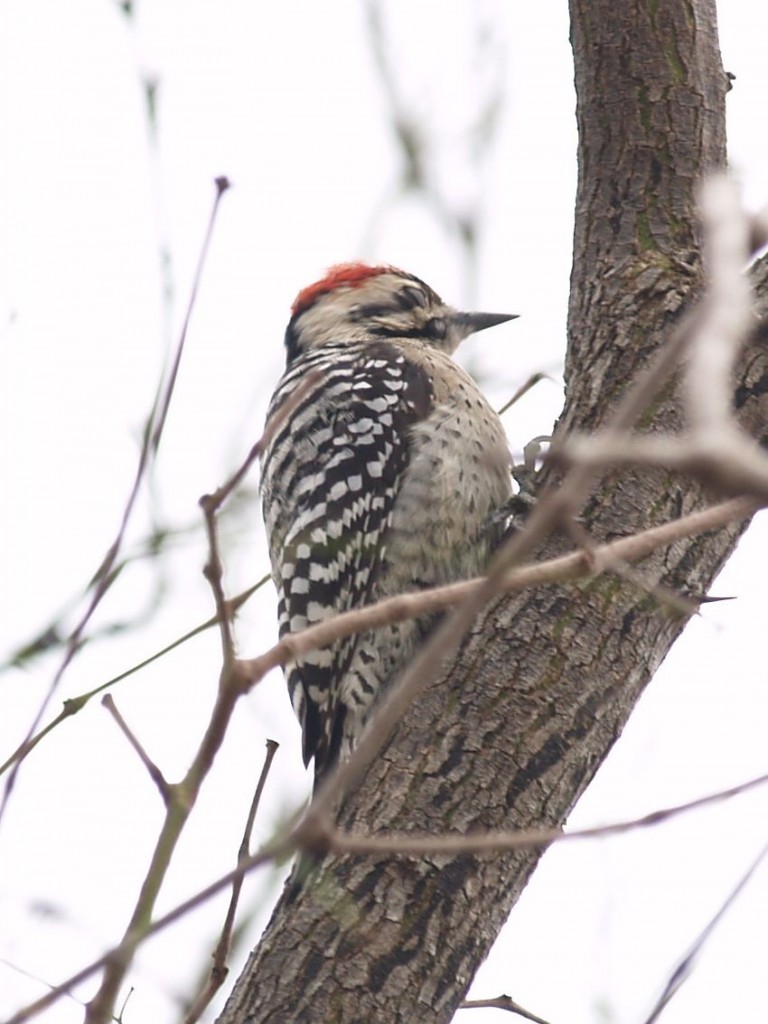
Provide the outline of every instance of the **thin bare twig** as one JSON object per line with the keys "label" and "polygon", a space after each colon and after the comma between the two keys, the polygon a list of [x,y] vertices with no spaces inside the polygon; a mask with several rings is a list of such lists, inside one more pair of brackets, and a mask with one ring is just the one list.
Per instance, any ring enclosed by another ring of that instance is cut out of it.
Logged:
{"label": "thin bare twig", "polygon": [[211,494],[203,495],[198,501],[204,515],[209,554],[204,570],[204,574],[212,589],[216,610],[216,619],[219,625],[223,657],[224,671],[231,669],[235,658],[235,647],[229,606],[223,588],[223,568],[220,556],[216,520],[217,514],[228,498],[246,475],[255,460],[265,448],[278,428],[303,400],[322,376],[319,370],[309,372],[291,395],[270,417],[261,436],[251,449],[243,463],[227,482]]}
{"label": "thin bare twig", "polygon": [[159,384],[145,428],[136,471],[116,535],[93,578],[93,590],[86,609],[67,639],[62,660],[25,736],[5,783],[0,809],[0,822],[14,787],[17,775],[26,754],[26,747],[35,735],[50,703],[69,665],[82,644],[84,632],[89,621],[114,580],[113,570],[143,481],[152,458],[157,453],[169,407],[173,396],[176,377],[184,345],[186,332],[194,305],[198,286],[202,274],[212,230],[221,197],[228,184],[226,177],[215,180],[217,190],[188,305],[183,329],[178,344],[170,376]]}
{"label": "thin bare twig", "polygon": [[741,431],[723,430],[716,439],[688,432],[675,437],[663,436],[611,436],[603,432],[593,435],[573,435],[550,451],[550,456],[555,463],[566,462],[586,470],[601,470],[620,467],[657,466],[694,476],[710,487],[715,486],[728,493],[747,493],[764,498],[768,498],[768,459],[758,443]]}
{"label": "thin bare twig", "polygon": [[[570,471],[558,492],[549,487],[525,528],[505,546],[494,561],[488,579],[455,586],[466,588],[459,598],[455,588],[448,603],[464,598],[464,602],[445,622],[395,686],[349,761],[337,767],[313,802],[305,820],[244,861],[231,873],[155,924],[148,925],[154,897],[140,901],[141,917],[132,921],[119,947],[35,1004],[35,1012],[51,1002],[64,990],[105,964],[107,968],[100,992],[89,1006],[88,1020],[101,1023],[112,1008],[116,991],[139,942],[243,873],[275,856],[298,847],[309,849],[320,840],[330,850],[329,839],[340,843],[362,842],[356,837],[337,837],[328,826],[332,806],[378,751],[408,705],[443,660],[451,655],[481,608],[514,580],[519,584],[521,569],[509,570],[578,507],[597,475],[592,468],[581,465]],[[586,560],[583,553],[574,554],[567,569],[577,575],[610,567],[612,559],[639,557],[650,542],[651,548],[691,534],[694,522],[702,529],[712,529],[753,513],[759,504],[751,499],[738,499],[642,534],[595,549]],[[230,671],[224,673],[214,714],[190,772],[178,789],[190,807],[222,739],[238,696],[263,672],[267,657],[246,662],[231,661]],[[700,312],[685,321],[651,373],[628,396],[608,429],[616,436],[630,427],[669,376],[694,334]],[[347,633],[340,630],[338,617],[325,640],[319,640],[321,626],[285,640],[275,664],[305,643],[316,647]],[[440,843],[484,841],[487,853],[489,838],[509,842],[512,836],[500,837],[438,837]],[[350,633],[362,629],[365,608],[347,618],[343,628]],[[156,891],[163,871],[156,871],[156,855],[145,884]],[[590,831],[592,836],[639,826],[622,823]],[[179,836],[164,829],[157,846],[172,846]],[[525,841],[543,844],[557,840],[559,836],[543,838],[541,834],[525,836]],[[396,852],[407,852],[408,837],[389,837],[400,844]],[[646,825],[660,820],[657,812],[644,818]],[[222,619],[223,591],[217,605],[217,619]],[[28,1019],[28,1007],[13,1022]],[[368,844],[366,852],[373,852],[370,837],[362,837]],[[409,614],[420,614],[411,602]],[[575,838],[576,833],[567,833],[562,838]],[[522,844],[519,834],[513,843]]]}
{"label": "thin bare twig", "polygon": [[127,1005],[135,990],[133,986],[131,986],[128,991],[118,1012],[115,1019],[118,1024],[122,1024]]}
{"label": "thin bare twig", "polygon": [[[678,593],[666,585],[648,580],[643,573],[635,569],[626,562],[617,561],[607,570],[653,597],[660,606],[665,606],[682,615],[697,614],[702,601]],[[584,551],[591,563],[597,549],[598,545],[583,526],[573,518],[569,518],[564,525],[574,543]]]}
{"label": "thin bare twig", "polygon": [[[166,927],[247,872],[275,858],[286,856],[299,847],[312,848],[319,841],[327,844],[327,818],[322,809],[309,830],[305,820],[290,827],[236,868],[164,916],[149,924],[148,912],[140,929],[129,929],[119,945],[57,986],[44,996],[15,1015],[7,1024],[21,1024],[57,1000],[71,988],[107,965],[122,977],[140,942]],[[688,535],[717,527],[752,514],[756,506],[754,502],[744,499],[735,499],[634,536],[599,547],[593,556],[592,569],[597,570],[617,557],[622,560],[644,556],[656,547]],[[205,768],[221,741],[237,695],[228,689],[219,699],[198,755],[188,777],[201,783]],[[296,649],[308,649],[329,641],[318,633],[326,623],[291,637]],[[266,671],[267,655],[252,662],[236,662],[243,673],[242,685],[246,685],[246,667],[248,682],[261,677],[253,669],[257,663]],[[531,566],[508,573],[506,582],[526,580],[529,585],[542,567]],[[292,649],[281,641],[272,651],[274,665],[292,656]],[[583,555],[579,553],[564,558],[572,572],[583,566]],[[349,632],[364,628],[358,617],[369,609],[345,615],[346,623],[358,616]],[[533,837],[536,842],[547,845],[561,837],[546,833]],[[477,588],[477,581],[453,586],[461,588]],[[737,790],[760,784],[763,780],[754,780]],[[168,837],[165,828],[158,844],[163,845]],[[525,839],[519,835],[513,843],[524,846]],[[644,818],[646,824],[653,824],[654,815]],[[407,598],[394,598],[390,602],[403,602]],[[630,826],[622,822],[617,831]],[[562,575],[564,565],[556,567]],[[452,841],[464,837],[446,837]],[[604,829],[592,834],[606,834]],[[148,876],[154,876],[152,867]]]}
{"label": "thin bare twig", "polygon": [[214,181],[216,192],[207,227],[201,247],[183,323],[164,393],[161,400],[151,435],[151,444],[155,451],[158,449],[165,425],[186,341],[187,335],[199,288],[201,283],[221,200],[224,194],[232,185],[226,176],[218,176]]}
{"label": "thin bare twig", "polygon": [[170,788],[160,769],[151,759],[118,710],[111,695],[107,694],[102,698],[102,704],[108,711],[131,746],[138,756],[157,788],[167,808],[170,798]]}
{"label": "thin bare twig", "polygon": [[85,1024],[105,1024],[113,1010],[116,997],[138,944],[146,935],[154,905],[176,847],[202,786],[223,741],[237,701],[249,688],[241,664],[236,658],[229,603],[224,595],[217,529],[217,513],[274,432],[316,382],[318,374],[303,383],[273,416],[241,467],[225,485],[199,500],[204,513],[208,542],[208,557],[204,574],[211,585],[221,637],[223,662],[216,702],[209,722],[189,770],[181,782],[168,787],[169,797],[164,820],[141,891],[123,939],[120,958],[107,962],[99,990],[88,1005]]}
{"label": "thin bare twig", "polygon": [[3,1024],[24,1024],[65,996],[69,996],[71,990],[103,968],[114,965],[126,969],[134,954],[137,946],[148,938],[162,931],[216,895],[228,886],[245,871],[249,871],[291,853],[293,848],[287,840],[266,844],[263,849],[249,858],[246,864],[235,868],[175,907],[171,911],[148,923],[141,936],[126,935],[120,943],[51,989],[44,996],[22,1008]]}
{"label": "thin bare twig", "polygon": [[[221,587],[221,569],[218,554],[218,543],[211,515],[206,514],[206,524],[209,528],[209,577],[214,595],[217,621],[220,625],[224,650],[224,669],[211,717],[191,766],[182,781],[176,785],[165,784],[166,814],[144,880],[122,942],[120,958],[108,961],[98,990],[87,1006],[86,1024],[105,1024],[114,1013],[115,1000],[137,946],[146,934],[156,901],[177,844],[204,780],[222,742],[235,705],[242,692],[237,671],[233,670],[234,650],[228,615],[229,609]],[[169,407],[169,397],[177,374],[192,307],[200,283],[204,262],[219,202],[229,183],[226,178],[217,178],[217,195],[194,281],[188,310],[175,360],[172,366],[165,400],[160,402],[157,427],[152,434],[152,443],[156,450]]]}
{"label": "thin bare twig", "polygon": [[223,674],[212,713],[199,747],[188,771],[180,783],[168,786],[169,798],[163,823],[134,909],[115,957],[108,959],[99,989],[88,1005],[85,1024],[106,1024],[113,1012],[115,1000],[137,947],[150,933],[150,923],[156,900],[180,838],[197,799],[201,786],[211,767],[223,740],[235,706],[243,691],[235,670]]}
{"label": "thin bare twig", "polygon": [[[752,499],[733,499],[636,534],[595,547],[586,558],[581,551],[505,571],[498,580],[492,596],[519,591],[530,586],[566,581],[599,573],[645,557],[658,548],[752,515],[761,505]],[[386,599],[375,604],[343,613],[294,634],[287,634],[270,649],[253,659],[245,659],[240,662],[243,674],[253,685],[272,669],[341,638],[379,626],[447,609],[477,592],[484,582],[481,578],[470,580]]]}
{"label": "thin bare twig", "polygon": [[[303,839],[310,849],[327,834],[330,817],[341,797],[366,769],[388,738],[412,701],[426,688],[439,667],[453,656],[476,617],[487,603],[503,589],[502,583],[508,570],[519,563],[525,555],[538,547],[552,531],[578,513],[598,475],[595,467],[579,463],[571,467],[559,486],[547,485],[523,529],[504,544],[492,561],[487,578],[468,591],[463,601],[438,627],[387,693],[350,758],[333,769],[315,794],[301,826]],[[680,359],[697,337],[705,314],[704,306],[700,302],[674,331],[670,342],[662,347],[651,367],[628,392],[600,435],[610,439],[623,438],[670,376]],[[753,512],[758,504],[747,500]]]}
{"label": "thin bare twig", "polygon": [[[701,317],[701,310],[698,305],[685,315],[672,331],[668,340],[655,354],[649,367],[640,375],[621,400],[609,422],[597,435],[604,444],[620,444],[624,442],[630,430],[648,407],[660,389],[666,384],[693,339]],[[559,521],[577,515],[591,488],[596,484],[605,465],[567,457],[573,433],[566,438],[554,436],[548,455],[548,463],[556,465],[564,461],[569,467],[566,478],[556,490],[549,484],[539,501],[556,501]]]}
{"label": "thin bare twig", "polygon": [[501,996],[491,999],[471,999],[465,1000],[459,1005],[459,1009],[468,1009],[491,1008],[505,1010],[513,1013],[536,1024],[549,1024],[546,1020],[532,1013],[521,1006],[513,1000],[510,996],[503,994]]}
{"label": "thin bare twig", "polygon": [[250,469],[253,463],[271,441],[274,435],[280,427],[292,414],[322,378],[322,371],[315,369],[308,372],[290,395],[269,418],[260,437],[252,447],[242,464],[223,485],[210,495],[204,495],[199,501],[211,505],[217,512],[241,482]]}
{"label": "thin bare twig", "polygon": [[[39,999],[19,1011],[4,1024],[23,1024],[64,996],[73,988],[107,965],[113,963],[126,964],[140,942],[163,930],[223,890],[245,874],[272,861],[288,856],[302,846],[302,833],[299,827],[285,830],[228,872],[194,895],[148,925],[141,939],[132,945],[129,937],[94,961],[56,986]],[[689,802],[660,810],[632,820],[570,832],[558,832],[554,830],[534,830],[508,834],[508,839],[515,835],[514,844],[519,848],[527,844],[544,846],[573,839],[593,839],[638,828],[651,827],[673,816],[698,809],[768,783],[768,775],[762,775],[748,781]],[[414,855],[419,856],[432,851],[420,848]],[[402,839],[407,842],[412,838],[406,834]],[[364,852],[373,853],[369,846]],[[397,850],[405,855],[408,850]],[[448,852],[464,852],[454,849]]]}
{"label": "thin bare twig", "polygon": [[[286,840],[289,848],[301,847],[312,850],[327,842],[329,813],[340,796],[376,754],[410,702],[426,683],[431,669],[449,654],[480,608],[497,593],[507,575],[506,560],[501,558],[494,573],[477,584],[459,608],[436,633],[438,640],[426,645],[392,690],[349,760],[336,767],[313,800],[306,814]],[[225,676],[229,683],[221,686],[216,709],[197,758],[183,784],[186,813],[193,803],[200,785],[221,742],[235,702],[252,678],[246,671],[246,663],[235,661]],[[600,557],[616,558],[616,547],[621,544],[640,555],[649,543],[649,534],[655,534],[656,543],[662,535],[668,542],[679,533],[681,520],[603,547],[614,550],[608,554],[600,548],[593,555],[599,568]],[[101,1014],[113,1004],[118,984],[135,949],[136,941],[128,946],[126,963],[110,964],[97,1000],[93,1004]],[[754,511],[755,503],[741,499],[686,518],[689,529],[693,522],[710,530],[726,510],[729,518]],[[168,821],[157,847],[169,854],[178,838],[186,815],[181,819],[176,814],[173,825]],[[101,1024],[103,1017],[96,1014],[90,1017],[90,1006],[87,1024]],[[168,865],[165,859],[150,875],[163,874]],[[584,562],[580,553],[575,557],[578,562]],[[130,926],[125,941],[133,934]]]}
{"label": "thin bare twig", "polygon": [[740,207],[736,186],[723,176],[714,176],[702,186],[700,207],[705,244],[705,262],[709,284],[702,300],[677,332],[688,357],[684,379],[688,428],[678,436],[632,436],[628,432],[633,423],[622,423],[619,431],[615,419],[608,429],[589,436],[573,435],[556,443],[550,451],[552,462],[567,462],[586,474],[617,466],[652,465],[689,473],[709,486],[717,486],[727,493],[742,493],[768,498],[768,457],[758,443],[741,429],[732,409],[732,379],[737,357],[747,340],[753,319],[751,287],[744,269],[750,255],[767,241],[764,227],[765,211],[750,219]]}
{"label": "thin bare twig", "polygon": [[219,507],[207,494],[199,502],[204,514],[205,525],[208,547],[208,556],[203,572],[211,588],[214,600],[222,650],[223,664],[222,672],[226,673],[231,669],[235,658],[235,648],[231,617],[229,617],[227,603],[223,587],[223,567],[220,555],[218,537],[216,526],[216,513]]}
{"label": "thin bare twig", "polygon": [[[25,969],[3,957],[0,957],[0,964],[24,978],[29,980],[42,987],[51,990],[55,988],[52,984],[45,979],[34,973]],[[62,994],[74,1003],[78,1004],[82,1008],[86,1007],[84,1001],[71,992],[66,992]]]}
{"label": "thin bare twig", "polygon": [[513,406],[530,390],[541,381],[546,379],[554,382],[553,378],[548,374],[540,371],[531,375],[498,410],[497,415],[502,416]]}
{"label": "thin bare twig", "polygon": [[[244,867],[241,873],[233,879],[231,897],[221,934],[212,957],[213,961],[206,984],[195,999],[184,1017],[183,1024],[196,1024],[214,996],[226,979],[228,972],[226,961],[229,955],[239,899],[246,870]],[[267,751],[264,763],[249,811],[238,854],[238,866],[244,865],[250,855],[250,842],[256,816],[265,784],[275,755],[279,746],[275,740],[266,740]]]}
{"label": "thin bare twig", "polygon": [[768,845],[767,843],[712,918],[702,930],[690,948],[671,973],[665,985],[662,993],[644,1024],[654,1024],[670,1001],[690,976],[695,966],[696,961],[703,948],[721,921],[768,855]]}
{"label": "thin bare twig", "polygon": [[467,835],[455,834],[436,836],[414,834],[358,835],[333,828],[325,832],[326,852],[360,855],[391,854],[422,856],[441,854],[478,854],[545,847],[551,844],[604,837],[656,826],[672,818],[719,803],[768,784],[768,772],[742,783],[678,804],[659,809],[639,817],[613,823],[565,831],[555,828],[480,833]]}
{"label": "thin bare twig", "polygon": [[[434,671],[454,654],[479,611],[495,596],[511,589],[510,581],[520,585],[521,574],[541,570],[542,566],[532,566],[510,571],[509,566],[517,554],[538,543],[556,524],[565,508],[555,500],[546,505],[537,504],[526,527],[505,544],[493,560],[488,577],[478,582],[453,585],[465,588],[463,602],[433,633],[386,695],[349,759],[333,769],[313,797],[301,826],[303,840],[312,849],[315,833],[320,839],[327,832],[330,813],[347,790],[360,776],[380,750],[411,703],[428,685]],[[588,561],[596,572],[615,563],[641,557],[653,550],[660,537],[665,544],[689,534],[685,529],[680,533],[682,519],[597,548]],[[686,518],[689,527],[696,523],[704,529],[710,529],[753,513],[758,505],[750,499],[735,499]],[[572,574],[583,574],[583,553],[564,557]],[[558,567],[562,571],[567,568],[562,564]]]}
{"label": "thin bare twig", "polygon": [[[92,698],[144,668],[194,637],[218,624],[218,616],[215,614],[209,619],[190,630],[158,651],[89,691],[67,699],[59,715],[26,743],[19,746],[0,767],[0,776],[6,771],[22,756],[28,756],[37,744],[65,720],[72,717],[84,708]],[[266,574],[258,582],[227,601],[228,614],[231,618],[250,598],[259,589],[271,578]]]}
{"label": "thin bare twig", "polygon": [[748,276],[743,272],[749,257],[750,228],[748,215],[742,210],[736,184],[717,174],[703,183],[699,202],[704,241],[704,262],[709,285],[702,302],[704,315],[697,332],[696,342],[690,349],[685,375],[686,407],[693,433],[702,439],[718,440],[722,431],[737,432],[732,406],[732,375],[737,357],[748,337],[752,318],[752,295]]}

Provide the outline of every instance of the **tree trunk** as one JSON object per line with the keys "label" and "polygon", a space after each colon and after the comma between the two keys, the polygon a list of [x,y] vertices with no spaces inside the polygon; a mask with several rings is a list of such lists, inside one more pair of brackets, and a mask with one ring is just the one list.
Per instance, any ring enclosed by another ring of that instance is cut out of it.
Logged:
{"label": "tree trunk", "polygon": [[[572,586],[546,586],[497,602],[476,626],[451,668],[417,701],[387,748],[345,804],[342,825],[366,832],[454,832],[560,826],[616,740],[639,696],[685,624],[641,589],[610,575]],[[571,0],[571,13],[578,99],[579,171],[567,361],[567,401],[560,423],[569,429],[597,428],[666,335],[699,285],[694,189],[702,174],[725,163],[724,104],[728,84],[720,62],[713,0],[653,4],[648,0]],[[499,856],[328,857],[293,903],[281,899],[219,1022],[449,1022],[536,865],[541,852],[526,850]],[[693,511],[705,501],[699,486],[660,470],[613,473],[590,499],[584,514],[589,532],[598,539],[628,534]],[[743,526],[737,525],[677,544],[645,560],[644,578],[695,593],[704,593],[736,543]],[[763,433],[768,375],[764,346],[749,351],[736,400],[752,433]],[[646,416],[643,429],[674,430],[680,426],[679,402],[669,386]],[[563,539],[553,538],[540,555],[562,551]]]}

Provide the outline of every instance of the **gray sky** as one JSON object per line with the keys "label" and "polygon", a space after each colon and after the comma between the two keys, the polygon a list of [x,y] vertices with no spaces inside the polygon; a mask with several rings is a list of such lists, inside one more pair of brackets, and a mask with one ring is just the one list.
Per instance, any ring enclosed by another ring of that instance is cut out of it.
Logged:
{"label": "gray sky", "polygon": [[[433,131],[430,172],[453,209],[477,209],[482,227],[473,284],[451,233],[418,199],[398,194],[399,165],[359,3],[255,5],[233,0],[142,3],[132,24],[110,2],[5,0],[2,12],[0,147],[2,334],[0,469],[5,486],[0,547],[3,586],[0,649],[10,651],[79,594],[114,536],[136,465],[137,441],[169,340],[177,336],[218,173],[235,184],[224,200],[157,469],[156,501],[164,523],[194,524],[199,496],[219,484],[260,434],[266,401],[283,364],[282,335],[293,295],[335,261],[358,256],[400,264],[423,277],[450,301],[521,313],[520,321],[468,342],[461,356],[499,405],[536,369],[558,376],[563,353],[575,178],[572,75],[565,4],[443,3],[437,25],[432,4],[385,2],[387,31],[405,102]],[[550,850],[475,983],[476,998],[506,992],[553,1023],[640,1022],[674,964],[764,843],[768,795],[762,792],[645,832]],[[53,734],[25,765],[0,836],[0,1016],[32,999],[119,939],[161,822],[159,802],[138,761],[98,702]],[[739,601],[705,608],[668,659],[570,823],[583,825],[622,819],[719,789],[766,771],[765,561],[768,536],[764,522],[753,529],[713,589]],[[232,866],[267,735],[282,743],[256,833],[261,839],[304,798],[309,782],[281,676],[275,672],[243,705],[197,810],[160,904],[163,911]],[[169,779],[183,773],[209,713],[218,674],[218,639],[209,633],[112,691],[117,704]],[[723,923],[693,977],[668,1008],[665,1024],[733,1019],[734,1005],[750,1020],[762,1006],[768,872],[762,871]],[[765,124],[767,11],[743,0],[729,0],[720,13],[724,64],[738,77],[729,99],[731,160],[752,206],[768,200]],[[200,573],[205,551],[199,534],[176,542],[160,607],[141,631],[85,648],[53,703],[88,690],[212,615],[211,598]],[[175,1000],[205,962],[223,912],[219,900],[141,950],[125,1021],[173,1022]],[[56,667],[55,657],[3,676],[0,760],[18,743]],[[267,571],[259,509],[253,504],[226,529],[227,586],[232,594]],[[543,383],[505,419],[513,450],[550,428],[562,398],[556,383]],[[153,576],[141,561],[127,570],[93,621],[95,626],[139,613],[150,598]],[[265,588],[241,617],[237,634],[242,654],[256,654],[275,638],[273,593]],[[467,150],[465,130],[494,97],[502,101],[494,140],[478,167]],[[157,146],[148,141],[141,77],[158,80]],[[276,879],[266,873],[248,882],[248,897],[269,913]],[[159,247],[171,252],[172,309],[163,306]],[[151,505],[143,500],[128,536],[129,551],[147,534]],[[81,1020],[82,1007],[66,999],[44,1016],[56,1024]],[[462,1012],[462,1023],[509,1021],[499,1010]]]}

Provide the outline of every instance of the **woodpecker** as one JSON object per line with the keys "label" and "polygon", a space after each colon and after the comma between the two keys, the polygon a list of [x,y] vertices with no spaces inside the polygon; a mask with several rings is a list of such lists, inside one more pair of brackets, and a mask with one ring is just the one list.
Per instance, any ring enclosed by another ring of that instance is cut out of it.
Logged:
{"label": "woodpecker", "polygon": [[[271,400],[266,422],[276,425],[261,457],[261,496],[277,598],[280,636],[390,596],[481,575],[504,526],[494,514],[511,495],[510,456],[502,424],[472,379],[451,357],[461,341],[472,333],[514,319],[514,315],[460,312],[449,306],[420,278],[393,267],[351,263],[333,266],[321,280],[298,292],[285,335],[287,366]],[[356,744],[378,698],[399,673],[434,624],[435,617],[422,617],[351,636],[284,666],[291,701],[302,728],[305,765],[314,757],[316,786],[339,758],[346,758]],[[306,390],[280,414],[303,381]]]}

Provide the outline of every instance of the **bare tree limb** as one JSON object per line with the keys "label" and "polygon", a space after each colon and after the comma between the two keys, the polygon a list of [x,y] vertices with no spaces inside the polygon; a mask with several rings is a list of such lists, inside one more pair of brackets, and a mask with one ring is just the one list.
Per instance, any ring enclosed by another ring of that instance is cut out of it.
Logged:
{"label": "bare tree limb", "polygon": [[[604,571],[618,569],[627,563],[643,559],[660,547],[751,517],[761,506],[757,500],[750,498],[736,498],[609,543],[592,547],[587,556],[581,551],[507,570],[495,583],[491,596],[518,592],[526,588],[594,576]],[[252,683],[257,683],[270,670],[338,639],[382,625],[447,609],[476,594],[485,581],[479,578],[382,600],[372,605],[340,614],[297,633],[287,634],[269,650],[255,658],[241,660],[242,673]]]}
{"label": "bare tree limb", "polygon": [[171,797],[171,789],[159,768],[150,758],[137,738],[131,730],[117,708],[112,696],[108,694],[102,698],[102,705],[106,708],[133,749],[138,756],[158,790],[164,803],[167,807]]}
{"label": "bare tree limb", "polygon": [[[566,371],[566,407],[554,436],[609,429],[622,439],[632,427],[671,437],[679,433],[684,406],[679,391],[682,356],[696,337],[697,322],[683,313],[701,284],[694,194],[700,178],[725,164],[724,97],[728,85],[718,53],[714,4],[709,0],[680,5],[613,4],[603,0],[571,0],[579,127],[579,178]],[[422,691],[360,779],[350,778],[338,828],[356,834],[457,836],[530,828],[558,829],[619,734],[636,700],[685,622],[626,580],[594,576],[577,587],[553,583],[494,601],[471,627],[462,648],[444,663],[440,677]],[[464,997],[468,983],[536,865],[537,851],[512,850],[492,856],[442,853],[430,858],[328,854],[293,900],[282,899],[220,1018],[221,1024],[331,1018],[340,1022],[409,1016],[428,1024],[447,1024]],[[559,467],[550,466],[524,542],[504,554],[519,568],[524,553],[545,561],[563,555],[562,525],[578,513],[598,545],[696,513],[713,500],[699,484],[655,467],[619,474],[577,464],[561,482]],[[648,554],[642,576],[675,591],[704,594],[743,528],[732,523]],[[744,352],[749,372],[740,369],[738,405],[741,425],[754,437],[764,436],[764,350],[752,343]]]}

